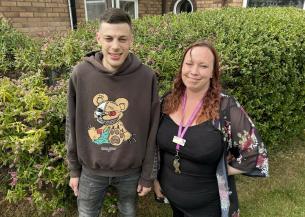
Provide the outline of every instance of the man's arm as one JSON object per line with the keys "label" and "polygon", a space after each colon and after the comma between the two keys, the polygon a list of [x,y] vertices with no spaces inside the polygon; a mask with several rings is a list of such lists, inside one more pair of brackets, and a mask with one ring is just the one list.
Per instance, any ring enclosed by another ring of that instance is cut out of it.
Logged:
{"label": "man's arm", "polygon": [[154,160],[156,149],[156,136],[159,122],[160,112],[160,103],[158,93],[156,77],[154,76],[153,82],[152,97],[152,103],[150,121],[150,129],[148,138],[147,142],[146,151],[142,167],[142,171],[138,186],[138,192],[139,196],[143,196],[148,193],[151,189],[153,182],[153,180],[157,177],[154,177],[155,172],[154,171]]}
{"label": "man's arm", "polygon": [[81,166],[78,161],[77,151],[75,129],[75,117],[76,105],[76,101],[75,80],[74,82],[75,76],[73,72],[69,80],[67,98],[67,105],[66,126],[65,137],[66,141],[67,155],[68,165],[70,172],[70,180],[69,185],[72,189],[73,190],[75,195],[77,196],[78,194],[78,182],[80,174],[81,168]]}

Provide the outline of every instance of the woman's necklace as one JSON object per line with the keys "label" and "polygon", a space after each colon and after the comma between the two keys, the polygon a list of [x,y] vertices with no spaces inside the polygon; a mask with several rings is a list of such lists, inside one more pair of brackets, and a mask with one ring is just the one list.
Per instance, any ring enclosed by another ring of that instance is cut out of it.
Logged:
{"label": "woman's necklace", "polygon": [[191,115],[184,128],[183,130],[183,122],[185,114],[186,102],[187,98],[186,93],[185,91],[183,96],[182,103],[182,115],[178,131],[178,135],[173,137],[173,142],[176,143],[176,153],[175,157],[173,161],[173,166],[175,169],[175,173],[179,174],[181,173],[180,166],[180,158],[179,154],[180,148],[181,146],[185,146],[186,140],[183,138],[187,130],[192,123],[196,117],[203,103],[203,99],[204,97],[199,101]]}

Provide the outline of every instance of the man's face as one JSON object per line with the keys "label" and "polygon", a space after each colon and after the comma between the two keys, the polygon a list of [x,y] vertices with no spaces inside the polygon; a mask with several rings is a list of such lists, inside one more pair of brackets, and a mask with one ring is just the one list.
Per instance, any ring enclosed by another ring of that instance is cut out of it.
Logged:
{"label": "man's face", "polygon": [[119,67],[123,64],[127,57],[129,53],[129,49],[132,43],[132,35],[130,26],[126,23],[112,24],[104,22],[100,25],[100,29],[96,36],[97,41],[100,46],[102,46],[103,59],[102,62],[104,67],[110,71],[113,72],[117,71]]}

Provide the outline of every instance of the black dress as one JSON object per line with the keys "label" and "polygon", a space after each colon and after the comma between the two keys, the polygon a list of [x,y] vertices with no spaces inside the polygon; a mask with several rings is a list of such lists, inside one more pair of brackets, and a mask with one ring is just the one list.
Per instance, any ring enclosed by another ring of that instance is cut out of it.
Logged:
{"label": "black dress", "polygon": [[197,125],[189,127],[185,135],[186,142],[185,146],[181,147],[179,152],[180,160],[180,165],[181,175],[174,172],[173,162],[176,151],[176,145],[172,141],[174,135],[177,135],[178,130],[178,126],[168,115],[164,115],[161,121],[157,136],[157,142],[160,148],[161,164],[159,179],[163,192],[170,201],[171,205],[183,212],[186,217],[221,217],[220,203],[218,187],[216,175],[216,169],[224,148],[221,132],[214,128],[210,120]]}

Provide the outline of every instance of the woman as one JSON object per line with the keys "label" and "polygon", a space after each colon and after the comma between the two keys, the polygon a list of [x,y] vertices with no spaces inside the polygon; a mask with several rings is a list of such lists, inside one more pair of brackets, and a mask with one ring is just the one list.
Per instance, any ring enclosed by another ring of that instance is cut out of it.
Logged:
{"label": "woman", "polygon": [[209,43],[205,41],[197,41],[185,50],[182,62],[171,92],[165,96],[163,101],[161,121],[157,136],[157,140],[160,150],[160,167],[158,178],[154,183],[155,193],[158,198],[166,196],[170,202],[174,217],[235,217],[240,215],[237,202],[237,195],[233,175],[242,173],[251,176],[260,176],[264,177],[268,175],[268,162],[266,149],[253,123],[237,101],[232,97],[221,93],[219,61],[215,48]]}

